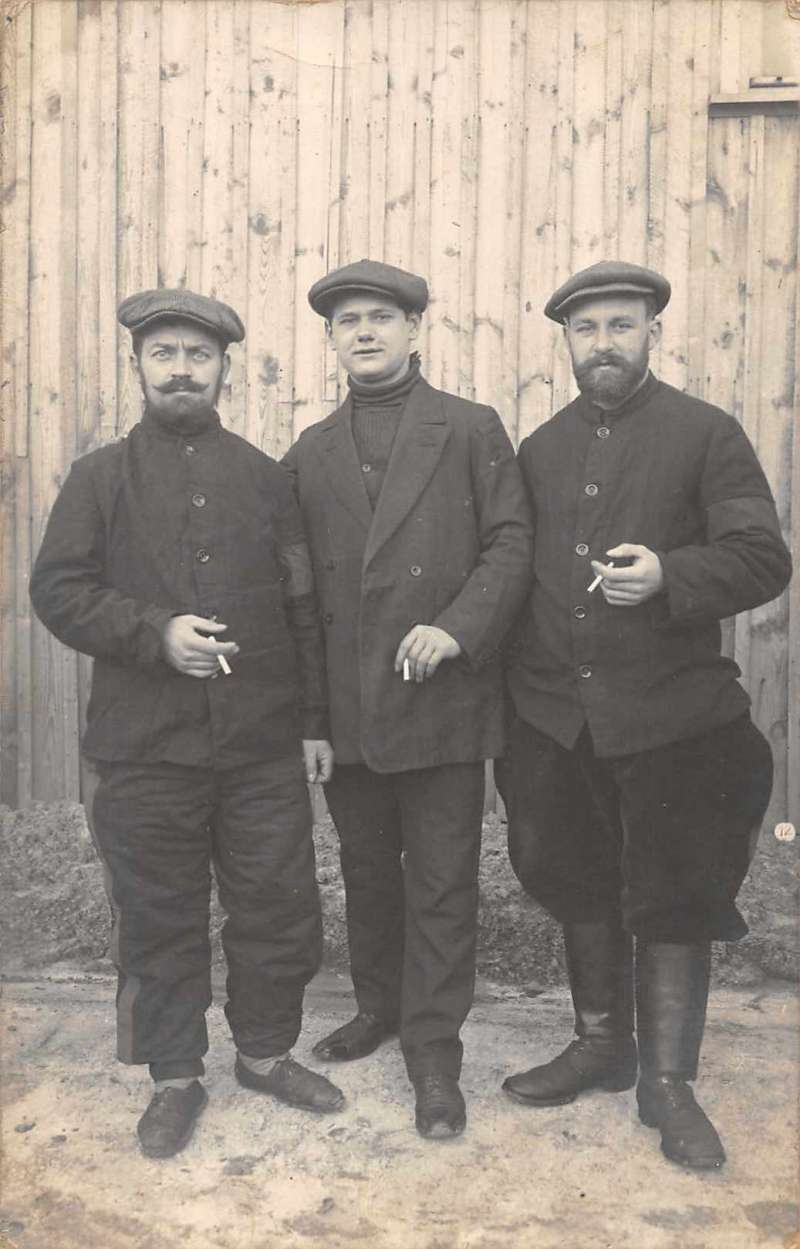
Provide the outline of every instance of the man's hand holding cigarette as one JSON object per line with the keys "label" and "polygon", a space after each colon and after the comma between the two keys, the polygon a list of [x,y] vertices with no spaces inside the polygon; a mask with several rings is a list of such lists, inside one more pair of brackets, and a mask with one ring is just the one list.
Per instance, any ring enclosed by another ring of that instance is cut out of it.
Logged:
{"label": "man's hand holding cigarette", "polygon": [[[599,584],[605,599],[610,605],[627,607],[639,605],[655,595],[663,588],[664,580],[663,571],[659,557],[645,546],[629,543],[622,543],[607,552],[609,563],[593,560],[590,565],[600,579]],[[632,561],[624,567],[615,567],[615,559],[624,559]]]}
{"label": "man's hand holding cigarette", "polygon": [[239,646],[234,642],[218,641],[214,635],[225,632],[228,626],[215,620],[189,614],[172,617],[163,634],[164,657],[170,665],[183,674],[205,680],[226,671],[222,663],[239,652]]}
{"label": "man's hand holding cigarette", "polygon": [[460,644],[444,630],[432,625],[418,625],[414,626],[402,640],[395,657],[394,669],[398,674],[402,671],[405,679],[420,683],[433,676],[442,660],[456,658],[461,654]]}

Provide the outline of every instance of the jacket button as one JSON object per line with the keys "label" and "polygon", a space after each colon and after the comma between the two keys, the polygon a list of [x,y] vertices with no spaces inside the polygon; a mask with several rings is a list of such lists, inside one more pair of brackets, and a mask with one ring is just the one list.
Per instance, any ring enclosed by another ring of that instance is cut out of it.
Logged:
{"label": "jacket button", "polygon": [[605,426],[599,426],[596,431],[596,436],[601,439],[605,439],[609,437],[611,432],[609,428]]}
{"label": "jacket button", "polygon": [[190,456],[195,453],[195,447],[190,444],[185,444],[184,451],[185,449],[185,454]]}
{"label": "jacket button", "polygon": [[205,563],[209,561],[211,557],[209,551],[204,548],[200,548],[196,553],[196,557],[197,561],[201,563]]}
{"label": "jacket button", "polygon": [[368,463],[364,463],[361,467],[363,473],[368,473],[372,470],[372,466]]}
{"label": "jacket button", "polygon": [[206,496],[201,493],[196,493],[192,495],[192,503],[195,507],[200,508],[204,507],[206,503]]}
{"label": "jacket button", "polygon": [[581,620],[585,618],[587,614],[586,608],[580,605],[573,608],[573,614],[575,618]]}
{"label": "jacket button", "polygon": [[578,670],[580,677],[586,679],[592,677],[592,669],[587,665],[581,665]]}
{"label": "jacket button", "polygon": [[597,495],[599,489],[597,485],[593,483],[588,483],[584,488],[584,493],[588,496],[593,497]]}
{"label": "jacket button", "polygon": [[334,618],[332,613],[328,612],[324,614],[323,619],[326,624],[331,624]]}
{"label": "jacket button", "polygon": [[422,567],[416,564],[411,566],[409,570],[410,574],[414,577],[418,577],[422,575]]}
{"label": "jacket button", "polygon": [[589,546],[585,543],[581,542],[576,545],[575,550],[576,554],[582,557],[588,555],[589,551]]}

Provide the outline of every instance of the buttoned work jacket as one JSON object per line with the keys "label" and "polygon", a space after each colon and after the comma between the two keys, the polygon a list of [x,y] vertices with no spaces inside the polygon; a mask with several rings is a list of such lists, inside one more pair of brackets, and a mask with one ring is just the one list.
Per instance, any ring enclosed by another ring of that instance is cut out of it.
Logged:
{"label": "buttoned work jacket", "polygon": [[[322,645],[309,560],[297,505],[283,471],[270,457],[219,424],[187,437],[164,429],[148,414],[125,438],[76,460],[54,505],[31,580],[31,597],[40,620],[65,644],[95,658],[83,751],[99,760],[228,767],[300,752],[300,737],[327,737]],[[217,618],[229,627],[223,637],[237,642],[241,652],[230,659],[231,675],[203,680],[179,673],[163,657],[162,637],[170,617],[187,613]]]}
{"label": "buttoned work jacket", "polygon": [[[282,462],[293,477],[311,553],[324,628],[333,744],[338,764],[362,762],[383,773],[490,758],[502,750],[504,727],[500,647],[527,592],[531,576],[532,538],[527,500],[511,443],[495,410],[438,391],[421,379],[409,394],[374,515],[367,495],[351,431],[352,400],[302,434]],[[397,646],[414,624],[434,624],[458,640],[463,655],[442,662],[433,677],[418,685],[393,672]]]}

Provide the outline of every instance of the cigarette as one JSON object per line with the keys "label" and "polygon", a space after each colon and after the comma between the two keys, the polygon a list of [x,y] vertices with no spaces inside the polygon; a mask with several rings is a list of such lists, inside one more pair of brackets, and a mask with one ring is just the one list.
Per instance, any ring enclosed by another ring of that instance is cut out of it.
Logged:
{"label": "cigarette", "polygon": [[[603,575],[599,573],[588,587],[587,592],[592,593],[599,586],[603,579]],[[615,566],[613,561],[610,560],[607,567],[612,568]]]}
{"label": "cigarette", "polygon": [[219,666],[225,675],[231,675],[232,670],[225,656],[220,653],[217,657]]}
{"label": "cigarette", "polygon": [[405,658],[403,662],[403,679],[405,683],[411,680],[409,659]]}

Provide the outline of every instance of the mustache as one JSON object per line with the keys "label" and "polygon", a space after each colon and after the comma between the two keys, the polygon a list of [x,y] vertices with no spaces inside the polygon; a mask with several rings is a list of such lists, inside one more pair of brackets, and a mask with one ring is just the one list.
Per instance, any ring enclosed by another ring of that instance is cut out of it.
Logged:
{"label": "mustache", "polygon": [[201,393],[206,389],[205,385],[193,382],[189,377],[181,378],[179,377],[154,388],[163,394],[168,394],[180,391],[188,391],[192,393]]}

